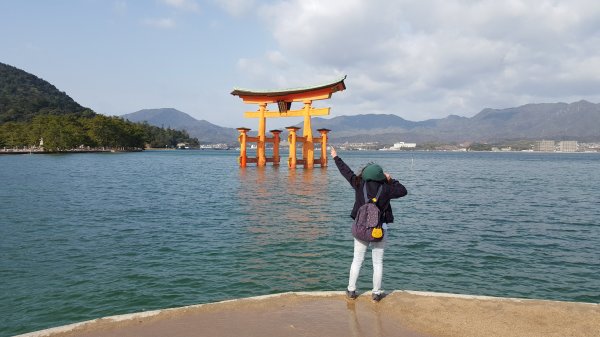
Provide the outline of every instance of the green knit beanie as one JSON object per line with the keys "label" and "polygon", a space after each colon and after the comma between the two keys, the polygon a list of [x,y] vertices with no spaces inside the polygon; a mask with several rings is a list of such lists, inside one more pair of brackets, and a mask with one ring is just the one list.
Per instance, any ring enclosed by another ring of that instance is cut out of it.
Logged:
{"label": "green knit beanie", "polygon": [[376,164],[370,164],[364,168],[362,172],[362,176],[363,180],[368,181],[384,181],[386,178],[383,171],[382,167]]}

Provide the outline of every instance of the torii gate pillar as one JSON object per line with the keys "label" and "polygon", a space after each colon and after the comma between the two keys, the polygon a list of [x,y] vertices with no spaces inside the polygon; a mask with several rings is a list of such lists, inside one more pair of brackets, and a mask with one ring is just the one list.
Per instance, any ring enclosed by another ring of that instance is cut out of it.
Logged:
{"label": "torii gate pillar", "polygon": [[266,120],[265,113],[267,104],[262,102],[259,106],[259,129],[258,133],[257,152],[257,161],[258,159],[257,166],[266,166],[266,156],[265,141],[266,137],[265,133],[266,127]]}
{"label": "torii gate pillar", "polygon": [[305,159],[304,166],[306,168],[314,168],[314,146],[312,132],[311,122],[310,117],[310,113],[312,101],[304,101],[304,115],[303,136],[305,140],[303,144],[303,158]]}

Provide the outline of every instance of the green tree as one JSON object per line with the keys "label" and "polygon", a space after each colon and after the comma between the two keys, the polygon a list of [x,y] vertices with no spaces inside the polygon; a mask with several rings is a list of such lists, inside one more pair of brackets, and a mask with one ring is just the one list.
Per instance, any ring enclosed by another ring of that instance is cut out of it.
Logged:
{"label": "green tree", "polygon": [[115,137],[115,132],[114,127],[111,122],[109,117],[104,116],[100,115],[97,115],[91,119],[89,125],[90,126],[88,136],[93,142],[95,146],[106,147],[111,147],[111,145],[116,143],[114,139]]}
{"label": "green tree", "polygon": [[9,122],[9,123],[0,124],[0,143],[2,147],[17,148],[27,146],[28,133],[28,129],[24,123]]}
{"label": "green tree", "polygon": [[196,146],[200,142],[195,138],[191,139],[186,131],[159,128],[145,123],[134,123],[118,117],[111,117],[100,115],[95,115],[91,118],[74,115],[37,115],[29,122],[12,122],[0,123],[0,147],[26,147],[37,146],[42,138],[44,142],[44,149],[52,152],[70,150],[83,146],[113,148],[134,149],[144,148],[146,144],[152,147],[162,148],[167,147],[175,147],[178,142],[185,142]]}
{"label": "green tree", "polygon": [[469,148],[470,151],[491,151],[493,146],[491,144],[473,143]]}

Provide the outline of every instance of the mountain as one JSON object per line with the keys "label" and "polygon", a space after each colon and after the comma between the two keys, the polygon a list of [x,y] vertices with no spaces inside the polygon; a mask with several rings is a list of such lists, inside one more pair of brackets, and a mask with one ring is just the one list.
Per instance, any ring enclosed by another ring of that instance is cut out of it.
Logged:
{"label": "mountain", "polygon": [[[366,114],[350,116],[338,116],[328,119],[316,117],[310,120],[314,134],[318,128],[331,129],[330,138],[333,143],[352,142],[377,142],[388,144],[402,141],[419,143],[432,142],[448,143],[453,142],[498,142],[510,140],[540,140],[544,139],[561,140],[600,141],[600,105],[581,100],[573,103],[555,103],[529,104],[518,107],[505,109],[485,109],[470,118],[453,115],[440,119],[431,119],[417,122],[407,120],[392,114]],[[234,128],[224,128],[205,121],[199,121],[180,111],[173,109],[147,109],[122,116],[132,121],[146,121],[152,125],[186,130],[193,137],[197,137],[202,143],[223,143],[236,144],[238,133]],[[281,139],[287,139],[284,131]],[[302,122],[295,126],[302,127]]]}
{"label": "mountain", "polygon": [[0,62],[0,123],[8,122],[12,121],[17,122],[30,121],[35,115],[73,115],[85,117],[90,117],[94,115],[93,111],[80,105],[65,93],[59,90],[54,86],[48,82],[22,70]]}
{"label": "mountain", "polygon": [[415,122],[407,121],[396,115],[371,114],[351,116],[339,116],[329,119],[313,118],[312,125],[314,129],[323,128],[331,129],[331,139],[335,142],[357,142],[376,141],[389,144],[400,141],[411,142],[494,142],[508,140],[539,140],[544,139],[590,141],[600,141],[600,105],[583,100],[575,103],[555,103],[529,104],[518,107],[505,109],[485,109],[470,118],[451,115],[445,118]]}
{"label": "mountain", "polygon": [[145,109],[123,115],[122,117],[133,122],[146,122],[151,125],[187,131],[190,137],[196,138],[202,143],[220,143],[233,144],[237,142],[237,138],[239,134],[237,130],[233,128],[229,128],[221,127],[203,120],[198,120],[187,114],[176,109],[170,108],[161,108],[159,109]]}
{"label": "mountain", "polygon": [[479,138],[502,139],[566,139],[585,140],[600,140],[600,105],[582,100],[574,103],[530,104],[519,107],[499,110],[493,109],[485,109],[470,119],[472,135]]}

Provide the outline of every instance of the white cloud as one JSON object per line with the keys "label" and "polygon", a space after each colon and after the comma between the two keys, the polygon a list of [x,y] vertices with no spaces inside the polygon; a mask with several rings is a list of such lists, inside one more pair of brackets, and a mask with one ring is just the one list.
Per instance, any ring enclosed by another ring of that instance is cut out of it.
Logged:
{"label": "white cloud", "polygon": [[286,68],[290,65],[289,64],[287,60],[283,54],[279,51],[270,51],[266,53],[266,57],[269,62],[269,63],[278,68]]}
{"label": "white cloud", "polygon": [[278,68],[278,76],[269,75],[258,78],[273,84],[306,84],[319,83],[318,79],[335,79],[337,75],[348,74],[348,92],[339,101],[346,113],[384,112],[397,113],[406,118],[416,120],[453,114],[472,115],[486,107],[504,108],[531,102],[549,102],[585,99],[600,101],[600,93],[594,90],[600,85],[600,9],[593,0],[528,1],[524,0],[495,1],[447,0],[399,1],[377,0],[368,1],[352,0],[289,0],[261,6],[258,10],[279,47],[277,52],[267,53],[262,60],[253,61],[261,64],[262,73],[268,73],[268,69]]}
{"label": "white cloud", "polygon": [[193,11],[195,12],[200,10],[200,7],[195,0],[160,0],[164,3],[169,6],[176,8],[180,10]]}
{"label": "white cloud", "polygon": [[245,14],[249,12],[255,8],[255,0],[214,0],[214,2],[228,13],[233,16],[240,16]]}
{"label": "white cloud", "polygon": [[285,55],[279,51],[269,51],[262,55],[254,58],[243,58],[238,61],[237,66],[238,71],[237,80],[246,87],[256,88],[285,89],[302,87],[326,83],[343,77],[346,73],[327,67],[317,67],[305,64],[292,57]]}
{"label": "white cloud", "polygon": [[241,70],[242,72],[251,76],[259,76],[261,77],[265,75],[263,64],[260,61],[246,58],[240,58],[237,62],[237,68]]}
{"label": "white cloud", "polygon": [[142,20],[143,24],[157,28],[166,29],[170,29],[175,27],[175,21],[171,18],[159,18],[155,19],[148,19]]}

